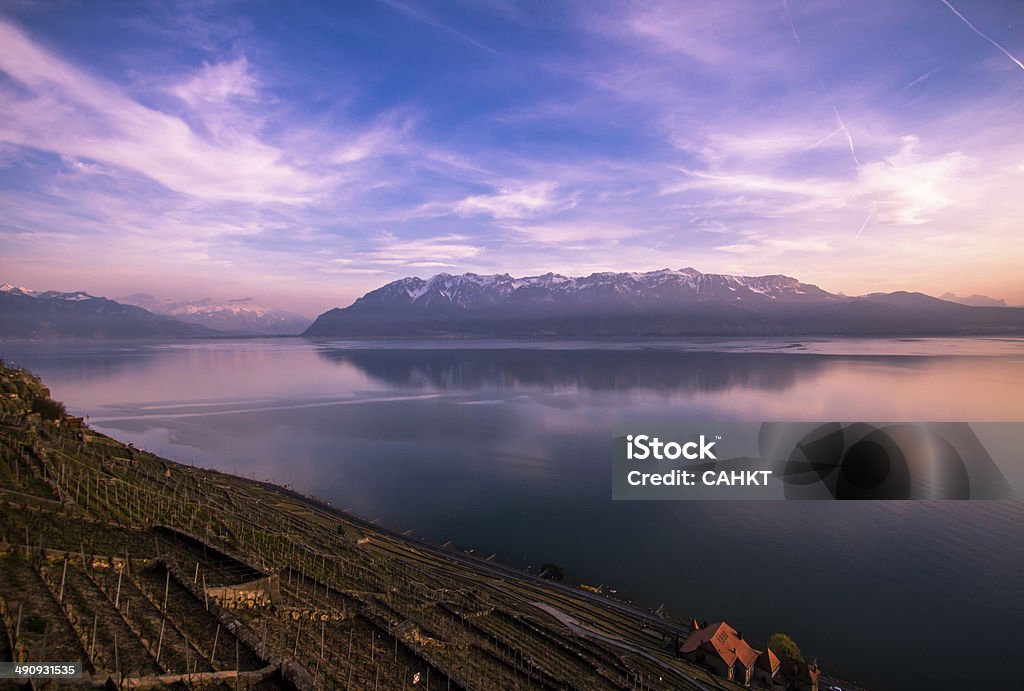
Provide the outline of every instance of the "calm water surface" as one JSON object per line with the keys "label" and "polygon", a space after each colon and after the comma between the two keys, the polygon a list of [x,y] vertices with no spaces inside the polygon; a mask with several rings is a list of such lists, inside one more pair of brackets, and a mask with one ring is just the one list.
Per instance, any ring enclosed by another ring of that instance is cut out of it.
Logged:
{"label": "calm water surface", "polygon": [[1024,342],[1017,340],[707,341],[643,343],[373,342],[312,343],[294,339],[131,344],[1,344],[0,355],[40,373],[56,395],[100,430],[177,460],[292,485],[392,527],[524,566],[555,560],[578,581],[617,589],[620,596],[682,616],[728,620],[756,642],[785,630],[829,671],[880,688],[1020,688],[1018,672],[1008,673],[1017,654],[1024,603],[1024,504],[1017,502],[826,503],[822,502],[611,502],[609,442],[617,425],[690,419],[783,420],[1024,421]]}

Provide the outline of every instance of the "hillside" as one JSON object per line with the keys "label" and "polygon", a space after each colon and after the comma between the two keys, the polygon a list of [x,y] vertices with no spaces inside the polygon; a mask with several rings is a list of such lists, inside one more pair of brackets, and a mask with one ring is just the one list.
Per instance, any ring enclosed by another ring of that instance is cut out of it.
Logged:
{"label": "hillside", "polygon": [[255,688],[406,688],[414,685],[442,688],[738,688],[678,659],[674,652],[689,630],[672,621],[573,586],[551,583],[460,552],[396,535],[283,488],[174,463],[92,431],[80,419],[67,417],[40,381],[25,371],[1,368],[0,383],[0,660],[39,661],[83,660],[88,678],[79,685],[112,681],[134,686],[250,685]]}
{"label": "hillside", "polygon": [[124,304],[102,297],[93,296],[81,291],[71,292],[46,291],[38,292],[5,284],[0,287],[0,338],[29,338],[36,339],[61,338],[101,339],[216,336],[217,332],[197,324],[188,324],[168,316],[157,315],[139,307]]}

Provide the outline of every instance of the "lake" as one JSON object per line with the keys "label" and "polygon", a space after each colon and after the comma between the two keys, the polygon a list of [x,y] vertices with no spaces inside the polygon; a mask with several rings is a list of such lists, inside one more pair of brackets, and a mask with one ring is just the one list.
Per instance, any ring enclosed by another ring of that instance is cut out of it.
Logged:
{"label": "lake", "polygon": [[728,621],[758,644],[776,630],[788,633],[830,673],[863,682],[874,689],[935,688],[1021,688],[1015,665],[1024,605],[1024,503],[1015,501],[913,502],[612,502],[610,445],[614,429],[626,423],[670,423],[675,420],[765,420],[1024,421],[1024,342],[1018,339],[724,340],[630,342],[311,342],[295,338],[137,343],[0,344],[0,356],[37,372],[70,410],[112,436],[174,459],[292,486],[385,525],[525,568],[556,561],[577,581],[616,590],[620,597],[676,615]]}

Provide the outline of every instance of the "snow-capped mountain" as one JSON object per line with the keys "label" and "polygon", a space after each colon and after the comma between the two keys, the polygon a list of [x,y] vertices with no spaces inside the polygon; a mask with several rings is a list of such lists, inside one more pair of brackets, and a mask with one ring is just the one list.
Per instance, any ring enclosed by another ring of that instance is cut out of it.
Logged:
{"label": "snow-capped mountain", "polygon": [[516,279],[507,274],[481,275],[470,273],[459,275],[439,274],[427,280],[416,277],[395,281],[360,298],[352,307],[361,309],[372,306],[409,307],[425,310],[450,309],[472,310],[498,305],[521,306],[557,303],[601,307],[637,307],[697,300],[757,301],[826,299],[833,296],[819,288],[782,275],[751,277],[702,273],[690,267],[679,270],[667,269],[642,273],[597,273],[584,277],[568,277],[552,273]]}
{"label": "snow-capped mountain", "polygon": [[84,291],[64,292],[56,291],[50,291],[40,292],[6,283],[0,286],[0,292],[10,295],[17,295],[34,298],[48,300],[80,301],[87,300],[102,300],[106,298],[98,298],[89,294]]}
{"label": "snow-capped mountain", "polygon": [[950,303],[918,293],[876,294],[854,298],[832,293],[785,275],[745,276],[703,273],[692,268],[634,273],[596,273],[581,278],[551,274],[518,278],[509,275],[439,274],[428,279],[413,277],[400,279],[364,295],[347,308],[337,308],[320,315],[304,335],[329,337],[446,336],[621,336],[863,334],[1016,333],[1024,331],[1024,310],[969,307]]}
{"label": "snow-capped mountain", "polygon": [[5,293],[11,295],[19,295],[31,297],[36,297],[37,293],[33,290],[13,285],[9,283],[0,284],[0,293]]}
{"label": "snow-capped mountain", "polygon": [[41,292],[4,283],[0,288],[0,338],[138,338],[200,336],[214,334],[211,330],[198,325],[186,324],[172,318],[154,314],[142,308],[124,304],[102,297],[93,296],[83,291],[66,292],[54,291]]}
{"label": "snow-capped mountain", "polygon": [[261,306],[250,297],[219,302],[206,298],[194,301],[184,301],[160,300],[147,293],[138,293],[120,298],[121,302],[138,306],[158,314],[166,315],[187,323],[199,324],[216,330],[234,333],[280,335],[291,335],[300,333],[310,324],[311,320],[298,314]]}

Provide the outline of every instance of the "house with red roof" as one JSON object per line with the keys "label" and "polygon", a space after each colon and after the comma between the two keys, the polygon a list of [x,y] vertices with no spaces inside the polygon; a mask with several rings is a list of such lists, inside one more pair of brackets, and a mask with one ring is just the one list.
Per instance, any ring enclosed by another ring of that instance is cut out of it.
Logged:
{"label": "house with red roof", "polygon": [[689,661],[707,668],[714,674],[742,685],[779,691],[818,691],[819,667],[814,663],[808,663],[785,656],[779,657],[771,649],[759,650],[751,646],[736,629],[724,622],[717,622],[700,626],[695,620],[691,620],[691,633],[679,650],[680,655]]}
{"label": "house with red roof", "polygon": [[724,622],[718,622],[699,627],[692,621],[690,634],[679,650],[682,657],[693,663],[707,667],[715,674],[745,686],[750,684],[753,677],[754,667],[761,652],[749,645],[738,631]]}

